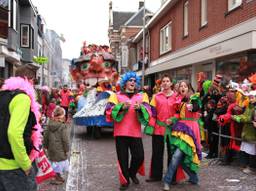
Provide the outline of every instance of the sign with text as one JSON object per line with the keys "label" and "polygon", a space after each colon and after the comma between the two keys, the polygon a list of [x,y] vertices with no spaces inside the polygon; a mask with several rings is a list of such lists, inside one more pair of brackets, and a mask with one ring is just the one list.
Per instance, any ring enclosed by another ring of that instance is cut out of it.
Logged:
{"label": "sign with text", "polygon": [[128,48],[125,44],[123,47],[122,45],[122,54],[121,52],[122,56],[122,67],[128,67]]}

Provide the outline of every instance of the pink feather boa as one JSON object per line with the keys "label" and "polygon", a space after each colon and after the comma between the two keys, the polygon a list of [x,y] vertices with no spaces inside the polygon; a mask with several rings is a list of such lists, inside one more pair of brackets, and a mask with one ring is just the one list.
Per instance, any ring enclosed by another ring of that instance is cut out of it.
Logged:
{"label": "pink feather boa", "polygon": [[35,115],[37,122],[37,126],[36,124],[34,128],[38,130],[36,131],[32,131],[32,135],[31,138],[33,142],[34,147],[38,149],[36,151],[34,148],[31,152],[29,156],[30,160],[33,161],[34,161],[34,159],[38,157],[39,153],[38,151],[40,146],[42,142],[41,140],[42,138],[41,134],[42,130],[41,126],[39,122],[41,115],[39,109],[40,107],[36,100],[35,90],[34,89],[30,82],[26,79],[19,77],[12,77],[6,80],[5,80],[4,84],[2,88],[4,90],[14,90],[18,89],[23,91],[30,97],[31,103],[31,110]]}

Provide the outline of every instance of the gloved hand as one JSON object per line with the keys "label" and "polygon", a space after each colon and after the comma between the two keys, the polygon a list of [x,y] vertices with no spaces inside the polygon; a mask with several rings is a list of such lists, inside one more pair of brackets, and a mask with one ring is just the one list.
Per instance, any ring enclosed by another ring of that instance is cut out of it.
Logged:
{"label": "gloved hand", "polygon": [[232,115],[231,118],[235,121],[239,123],[241,122],[241,118],[240,117],[236,115]]}

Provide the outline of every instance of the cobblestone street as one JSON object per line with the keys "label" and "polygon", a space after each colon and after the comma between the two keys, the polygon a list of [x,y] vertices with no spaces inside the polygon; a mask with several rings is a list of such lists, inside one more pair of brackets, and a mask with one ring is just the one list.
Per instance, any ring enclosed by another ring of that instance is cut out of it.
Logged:
{"label": "cobblestone street", "polygon": [[[57,186],[46,183],[40,186],[40,191],[44,191],[48,190],[53,191],[112,191],[119,189],[118,173],[116,163],[116,156],[114,144],[114,141],[111,130],[103,130],[103,134],[101,139],[93,139],[90,137],[86,136],[86,128],[79,126],[75,126],[73,139],[70,171],[65,185],[61,186]],[[247,175],[242,172],[239,167],[234,165],[230,166],[219,166],[216,161],[203,159],[200,172],[200,184],[196,186],[184,182],[171,187],[171,190],[182,191],[190,190],[197,191],[254,191],[256,187],[256,175]],[[140,191],[138,190],[145,191],[149,190],[156,191],[162,190],[162,182],[154,183],[148,183],[144,182],[147,177],[139,177],[140,181],[139,186],[132,184],[128,190]],[[144,136],[144,141],[146,165],[146,172],[148,175],[149,169],[149,164],[151,152],[151,138],[147,136]]]}

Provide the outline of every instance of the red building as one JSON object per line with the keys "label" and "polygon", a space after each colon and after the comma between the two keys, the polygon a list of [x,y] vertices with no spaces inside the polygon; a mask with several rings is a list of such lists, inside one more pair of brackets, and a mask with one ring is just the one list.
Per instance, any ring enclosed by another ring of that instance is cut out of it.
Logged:
{"label": "red building", "polygon": [[[143,24],[143,15],[144,3],[141,1],[139,1],[138,11],[136,12],[124,12],[116,11],[112,9],[112,1],[110,1],[109,6],[109,25],[108,32],[110,47],[115,58],[118,62],[118,70],[119,72],[123,72],[127,70],[131,70],[132,64],[137,61],[136,60],[136,53],[135,48],[130,42],[142,28]],[[146,10],[146,13],[152,15],[150,11]]]}
{"label": "red building", "polygon": [[[167,0],[155,14],[145,28],[147,34],[149,34],[149,57],[150,63],[145,72],[147,78],[153,81],[163,73],[169,73],[174,78],[178,80],[185,79],[191,80],[192,84],[195,85],[196,73],[200,71],[206,72],[210,80],[216,73],[220,73],[229,76],[236,81],[240,81],[253,72],[256,72],[256,2],[255,0],[173,0]],[[133,41],[136,44],[140,43],[142,38],[142,31],[140,31]]]}

